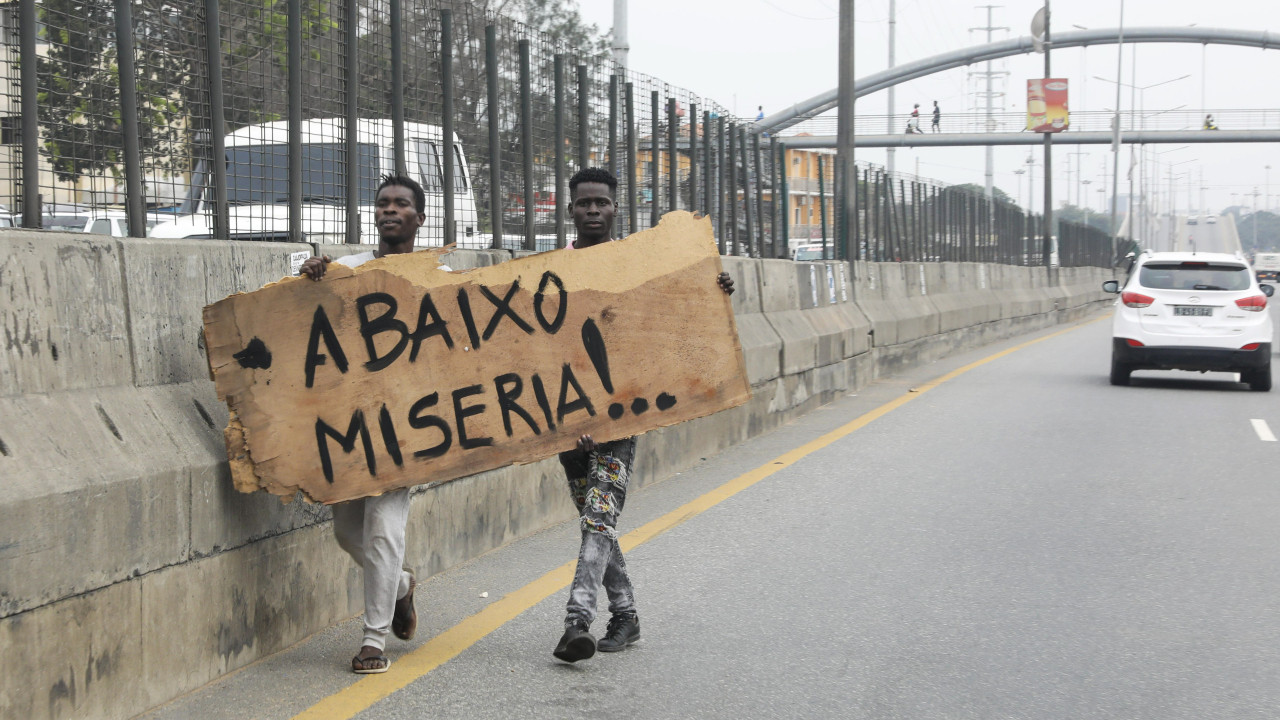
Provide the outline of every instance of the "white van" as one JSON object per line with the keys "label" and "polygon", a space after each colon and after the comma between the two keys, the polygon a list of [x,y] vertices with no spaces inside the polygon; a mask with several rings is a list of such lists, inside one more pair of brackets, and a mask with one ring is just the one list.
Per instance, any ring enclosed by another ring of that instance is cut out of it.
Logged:
{"label": "white van", "polygon": [[[231,133],[225,139],[230,239],[285,240],[288,235],[288,122],[283,121],[247,126]],[[418,233],[417,246],[438,246],[455,241],[459,247],[484,247],[488,244],[478,232],[478,218],[465,156],[456,134],[449,155],[454,163],[454,237],[446,238],[443,223],[442,131],[438,126],[406,122],[404,128],[407,174],[422,185],[426,195],[426,221]],[[330,118],[302,122],[302,232],[307,242],[344,243],[346,238],[346,207],[344,119]],[[360,243],[377,244],[374,198],[381,176],[394,171],[393,126],[390,119],[362,119],[358,121]],[[153,237],[186,238],[212,238],[211,179],[208,172],[196,172],[187,205],[187,214],[156,226],[149,234]]]}
{"label": "white van", "polygon": [[1280,253],[1259,252],[1254,255],[1252,265],[1257,279],[1260,283],[1268,280],[1273,282],[1280,281]]}

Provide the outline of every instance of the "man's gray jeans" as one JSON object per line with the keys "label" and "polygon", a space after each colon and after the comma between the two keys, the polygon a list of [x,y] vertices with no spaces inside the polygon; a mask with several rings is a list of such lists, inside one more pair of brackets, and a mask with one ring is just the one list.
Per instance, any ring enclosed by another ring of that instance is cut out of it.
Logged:
{"label": "man's gray jeans", "polygon": [[600,444],[590,453],[574,450],[560,454],[560,460],[566,472],[570,493],[580,514],[581,542],[578,563],[567,606],[566,627],[579,622],[589,627],[594,618],[598,591],[602,584],[607,594],[611,614],[635,613],[633,589],[617,538],[616,523],[625,502],[627,485],[633,471],[637,441],[634,437]]}

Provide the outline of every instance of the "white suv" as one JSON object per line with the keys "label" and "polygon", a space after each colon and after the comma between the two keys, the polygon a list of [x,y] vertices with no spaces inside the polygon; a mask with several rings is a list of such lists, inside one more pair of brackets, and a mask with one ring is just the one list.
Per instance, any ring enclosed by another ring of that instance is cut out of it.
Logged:
{"label": "white suv", "polygon": [[1259,285],[1249,264],[1241,257],[1223,253],[1146,252],[1138,257],[1122,289],[1116,280],[1103,282],[1103,291],[1120,294],[1113,318],[1113,343],[1110,382],[1114,385],[1128,385],[1133,370],[1147,369],[1238,372],[1254,391],[1271,390],[1271,348],[1273,329],[1266,299],[1275,293],[1271,285]]}

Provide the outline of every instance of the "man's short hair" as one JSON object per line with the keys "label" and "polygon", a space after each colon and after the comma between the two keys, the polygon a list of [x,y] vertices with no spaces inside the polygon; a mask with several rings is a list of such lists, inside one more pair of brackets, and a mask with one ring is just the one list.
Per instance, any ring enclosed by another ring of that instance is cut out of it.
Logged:
{"label": "man's short hair", "polygon": [[405,175],[397,173],[389,173],[382,176],[381,181],[375,194],[375,198],[386,186],[401,186],[409,189],[413,195],[415,207],[418,213],[425,213],[425,194],[423,189],[419,183],[411,178]]}
{"label": "man's short hair", "polygon": [[603,168],[595,167],[588,167],[580,170],[570,178],[569,185],[571,198],[575,193],[578,185],[585,182],[606,184],[609,188],[610,194],[616,199],[618,182],[612,173]]}

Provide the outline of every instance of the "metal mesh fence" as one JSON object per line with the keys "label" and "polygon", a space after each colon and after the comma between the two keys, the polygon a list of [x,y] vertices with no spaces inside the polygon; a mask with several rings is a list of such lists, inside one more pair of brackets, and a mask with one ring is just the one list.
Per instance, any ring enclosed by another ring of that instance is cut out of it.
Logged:
{"label": "metal mesh fence", "polygon": [[891,173],[875,165],[859,167],[857,223],[850,233],[857,247],[849,251],[849,257],[873,261],[974,261],[1029,266],[1111,266],[1113,255],[1110,236],[1097,228],[1069,221],[1057,221],[1057,233],[1045,242],[1042,216],[1031,214],[1007,201],[989,200],[982,193],[963,187],[950,186],[901,173]]}
{"label": "metal mesh fence", "polygon": [[[623,235],[653,226],[665,211],[688,209],[709,215],[723,254],[786,258],[797,243],[827,243],[835,256],[879,260],[987,260],[1033,264],[1044,256],[1030,220],[1015,208],[986,202],[938,184],[860,168],[856,220],[837,220],[834,155],[805,155],[801,173],[776,138],[763,137],[711,99],[616,65],[601,50],[577,48],[469,0],[212,0],[175,4],[160,0],[23,0],[0,5],[8,82],[0,91],[9,113],[0,129],[0,203],[19,210],[22,224],[115,234],[377,243],[373,199],[380,176],[398,169],[422,183],[427,197],[419,244],[545,250],[566,244],[569,175],[585,165],[607,166],[619,180],[616,231]],[[38,106],[38,131],[24,138],[17,120],[29,106]],[[1063,243],[1096,241],[1084,229],[1063,233]],[[846,228],[856,246],[836,246]],[[1093,258],[1074,249],[1062,258]]]}

